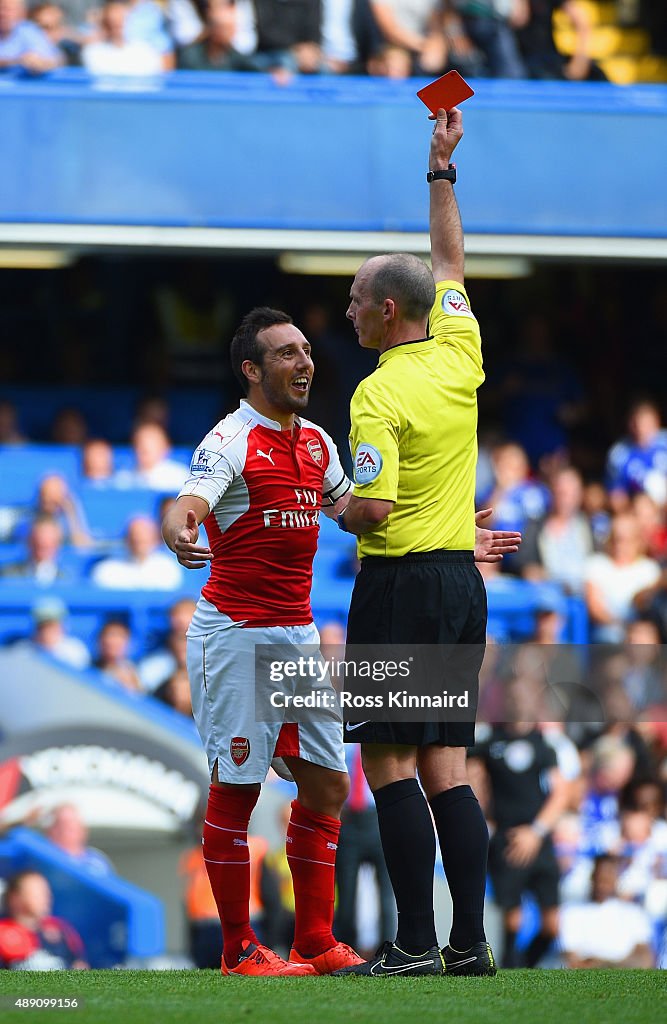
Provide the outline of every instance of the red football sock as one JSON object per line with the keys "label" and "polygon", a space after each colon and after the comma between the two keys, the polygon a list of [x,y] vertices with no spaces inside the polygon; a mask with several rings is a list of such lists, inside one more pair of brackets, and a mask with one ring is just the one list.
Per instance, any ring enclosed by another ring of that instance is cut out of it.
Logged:
{"label": "red football sock", "polygon": [[335,864],[337,846],[340,829],[340,821],[327,815],[319,814],[307,809],[296,800],[291,803],[292,812],[287,832],[287,857],[292,875],[295,899],[295,926],[294,947],[302,956],[309,957],[316,956],[335,945],[336,941],[332,932],[334,905]]}
{"label": "red football sock", "polygon": [[220,788],[211,785],[203,833],[203,852],[206,868],[222,925],[225,961],[230,969],[237,965],[244,938],[257,944],[258,940],[250,924],[249,911],[250,883],[250,865],[247,832],[250,816],[259,796],[259,790]]}

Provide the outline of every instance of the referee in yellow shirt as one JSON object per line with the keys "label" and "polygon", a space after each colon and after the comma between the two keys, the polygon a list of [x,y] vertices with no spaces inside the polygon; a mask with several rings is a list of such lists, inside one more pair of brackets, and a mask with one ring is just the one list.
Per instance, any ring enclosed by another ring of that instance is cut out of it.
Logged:
{"label": "referee in yellow shirt", "polygon": [[[374,257],[362,265],[352,284],[348,313],[362,347],[380,351],[378,368],[359,384],[351,403],[351,439],[355,491],[338,524],[359,537],[361,564],[350,606],[347,644],[468,644],[475,653],[469,686],[471,707],[476,703],[477,675],[483,654],[487,615],[485,587],[474,562],[475,530],[474,495],[477,448],[477,390],[484,380],[479,329],[463,286],[464,258],[463,231],[453,188],[456,171],[449,161],[463,133],[461,111],[439,111],[431,143],[429,180],[432,274],[421,260],[405,253]],[[385,943],[370,961],[335,973],[378,976],[436,974],[495,974],[494,959],[484,933],[483,914],[488,845],[487,823],[466,777],[466,748],[474,743],[474,722],[424,723],[347,723],[345,740],[362,743],[363,767],[376,802],[385,857],[399,912],[397,941]],[[453,905],[453,923],[447,947],[438,949],[433,908],[435,837],[427,799],[435,822]]]}

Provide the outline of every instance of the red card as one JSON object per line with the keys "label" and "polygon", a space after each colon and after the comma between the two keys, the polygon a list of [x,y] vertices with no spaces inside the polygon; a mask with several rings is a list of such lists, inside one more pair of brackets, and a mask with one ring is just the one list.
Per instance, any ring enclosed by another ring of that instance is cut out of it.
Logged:
{"label": "red card", "polygon": [[474,95],[474,91],[457,71],[453,70],[418,91],[417,95],[433,114],[437,114],[438,109],[449,110]]}

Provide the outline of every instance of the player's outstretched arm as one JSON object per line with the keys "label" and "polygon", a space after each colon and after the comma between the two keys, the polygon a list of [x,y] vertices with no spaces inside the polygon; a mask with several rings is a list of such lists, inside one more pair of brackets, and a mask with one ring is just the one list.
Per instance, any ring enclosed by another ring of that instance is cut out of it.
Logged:
{"label": "player's outstretched arm", "polygon": [[[464,242],[462,225],[453,185],[448,180],[437,179],[430,183],[430,230],[432,269],[435,281],[452,280],[464,284]],[[462,111],[454,107],[449,111],[439,109],[430,146],[429,167],[430,171],[447,170],[454,151],[463,135]]]}
{"label": "player's outstretched arm", "polygon": [[209,507],[207,501],[193,495],[183,495],[167,510],[162,523],[162,535],[167,545],[177,556],[179,563],[185,567],[191,569],[204,567],[213,557],[210,548],[197,545],[199,534],[199,526],[209,514]]}

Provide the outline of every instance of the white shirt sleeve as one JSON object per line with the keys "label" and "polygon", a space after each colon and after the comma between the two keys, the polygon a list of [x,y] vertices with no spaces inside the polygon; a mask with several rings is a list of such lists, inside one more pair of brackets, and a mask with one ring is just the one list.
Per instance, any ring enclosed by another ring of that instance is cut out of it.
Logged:
{"label": "white shirt sleeve", "polygon": [[209,433],[194,452],[190,467],[190,474],[183,485],[178,496],[197,496],[206,501],[212,510],[237,476],[241,474],[247,449],[246,432],[241,438],[237,429],[230,437],[218,431]]}

